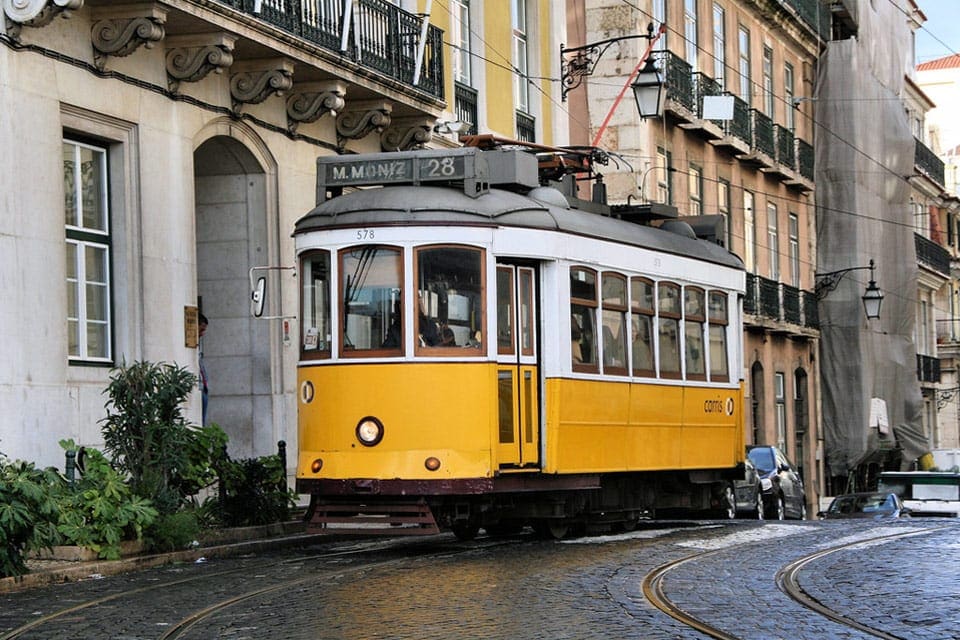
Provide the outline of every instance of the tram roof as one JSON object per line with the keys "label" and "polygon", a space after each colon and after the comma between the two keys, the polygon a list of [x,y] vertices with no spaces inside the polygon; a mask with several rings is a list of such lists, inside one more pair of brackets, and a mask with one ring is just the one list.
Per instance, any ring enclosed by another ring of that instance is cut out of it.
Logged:
{"label": "tram roof", "polygon": [[610,241],[703,260],[741,270],[744,264],[736,255],[717,244],[672,232],[570,207],[563,195],[555,189],[547,187],[536,188],[527,195],[493,188],[478,197],[470,197],[454,187],[422,186],[388,186],[355,191],[323,202],[295,223],[294,235],[315,231],[344,227],[398,225],[440,225],[499,226],[550,230]]}

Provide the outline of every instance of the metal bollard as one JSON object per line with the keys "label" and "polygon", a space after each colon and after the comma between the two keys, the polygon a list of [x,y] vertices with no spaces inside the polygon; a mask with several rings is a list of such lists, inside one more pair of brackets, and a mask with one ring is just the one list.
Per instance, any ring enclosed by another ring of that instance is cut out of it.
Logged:
{"label": "metal bollard", "polygon": [[287,485],[286,479],[287,469],[286,443],[283,439],[278,442],[278,456],[280,463],[282,474],[279,484],[279,489],[282,491],[287,491]]}
{"label": "metal bollard", "polygon": [[68,484],[68,485],[72,490],[75,486],[76,462],[76,451],[72,450],[67,450],[65,453],[65,474]]}

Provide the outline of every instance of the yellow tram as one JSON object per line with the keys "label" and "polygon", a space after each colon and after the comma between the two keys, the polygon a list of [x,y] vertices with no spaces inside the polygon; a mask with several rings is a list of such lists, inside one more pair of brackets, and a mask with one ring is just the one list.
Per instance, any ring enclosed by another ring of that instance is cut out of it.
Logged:
{"label": "yellow tram", "polygon": [[734,516],[733,480],[742,476],[744,454],[741,303],[745,280],[742,261],[715,243],[627,219],[635,212],[573,197],[575,178],[556,174],[565,154],[540,151],[540,162],[555,169],[548,175],[538,171],[538,155],[524,150],[468,148],[329,157],[318,159],[318,206],[296,223],[295,236],[301,292],[300,324],[298,492],[311,495],[309,526],[316,531],[376,530],[379,523],[387,533],[430,533],[446,528],[467,539],[483,527],[494,533],[528,525],[559,538],[574,526],[628,527],[661,508],[712,508]]}

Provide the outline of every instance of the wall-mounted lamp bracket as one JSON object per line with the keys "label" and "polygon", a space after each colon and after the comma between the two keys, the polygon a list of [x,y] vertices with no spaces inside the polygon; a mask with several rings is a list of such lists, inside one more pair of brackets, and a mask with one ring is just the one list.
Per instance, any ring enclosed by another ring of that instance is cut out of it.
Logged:
{"label": "wall-mounted lamp bracket", "polygon": [[567,94],[572,90],[580,86],[584,77],[592,75],[599,60],[610,46],[621,41],[637,39],[645,39],[651,42],[656,37],[653,23],[649,23],[646,34],[631,35],[612,38],[576,47],[566,48],[561,44],[560,52],[561,56],[561,67],[562,101],[566,101]]}

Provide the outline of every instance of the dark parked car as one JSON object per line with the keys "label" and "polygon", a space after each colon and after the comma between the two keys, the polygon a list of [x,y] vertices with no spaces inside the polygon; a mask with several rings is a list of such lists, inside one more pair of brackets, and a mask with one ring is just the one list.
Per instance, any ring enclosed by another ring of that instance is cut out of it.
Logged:
{"label": "dark parked car", "polygon": [[742,480],[736,480],[733,484],[735,499],[735,511],[733,515],[755,518],[764,519],[765,513],[760,476],[752,462],[747,458],[744,462],[744,476]]}
{"label": "dark parked car", "polygon": [[772,446],[756,446],[748,448],[747,456],[755,467],[760,477],[767,519],[779,519],[792,518],[804,520],[807,515],[803,481],[796,469],[779,448]]}
{"label": "dark parked car", "polygon": [[834,498],[827,510],[818,513],[818,517],[826,519],[872,518],[879,519],[909,517],[910,512],[895,493],[889,492],[865,492],[844,495]]}

